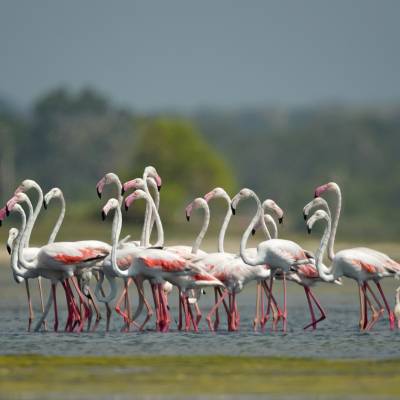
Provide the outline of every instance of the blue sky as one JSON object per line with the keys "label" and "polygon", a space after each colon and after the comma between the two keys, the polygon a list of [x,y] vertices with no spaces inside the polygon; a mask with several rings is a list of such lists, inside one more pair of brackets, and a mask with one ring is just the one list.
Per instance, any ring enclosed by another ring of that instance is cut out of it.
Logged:
{"label": "blue sky", "polygon": [[162,108],[186,110],[201,106],[235,107],[259,105],[300,105],[334,101],[363,102],[398,101],[400,97],[399,75],[400,71],[400,1],[340,0],[281,0],[277,1],[177,0],[162,1],[46,0],[0,0],[0,94],[23,106],[28,106],[35,97],[54,86],[65,85],[74,89],[89,85],[96,87],[119,103],[143,111],[152,111]]}

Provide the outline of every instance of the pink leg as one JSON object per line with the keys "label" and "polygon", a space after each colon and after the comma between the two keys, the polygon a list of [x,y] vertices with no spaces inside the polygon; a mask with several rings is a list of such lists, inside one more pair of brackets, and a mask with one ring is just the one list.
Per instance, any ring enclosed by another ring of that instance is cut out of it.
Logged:
{"label": "pink leg", "polygon": [[198,327],[192,311],[191,304],[190,305],[188,297],[186,297],[187,307],[189,313],[190,319],[191,322],[193,326],[193,330],[196,332],[198,332]]}
{"label": "pink leg", "polygon": [[390,329],[393,330],[395,326],[395,319],[393,311],[391,310],[388,302],[385,296],[382,288],[380,284],[380,282],[375,282],[376,285],[380,293],[385,305],[389,317]]}
{"label": "pink leg", "polygon": [[52,291],[54,307],[54,319],[55,317],[54,326],[54,331],[57,332],[58,330],[58,322],[59,324],[58,317],[57,303],[56,296],[56,286],[57,285],[53,284],[50,286],[52,287]]}
{"label": "pink leg", "polygon": [[[267,299],[271,301],[271,306],[270,304],[271,309],[273,312],[274,316],[272,330],[276,331],[278,321],[282,316],[283,314],[279,307],[277,302],[270,289],[268,286],[266,281],[264,280],[262,283],[265,293]],[[263,329],[269,318],[269,314],[265,314],[265,315],[262,326]],[[276,312],[276,316],[275,317],[275,312],[273,309],[275,308]]]}
{"label": "pink leg", "polygon": [[367,324],[366,329],[367,331],[371,330],[376,323],[383,314],[384,313],[384,309],[378,299],[374,292],[372,290],[368,283],[369,282],[364,282],[364,286],[366,290],[366,292],[369,291],[373,298],[379,309],[380,310],[376,310],[372,303],[373,302],[369,302],[370,308],[372,312],[372,320]]}
{"label": "pink leg", "polygon": [[116,312],[123,318],[125,324],[129,323],[128,322],[128,316],[126,312],[121,311],[121,305],[123,301],[124,301],[126,305],[126,295],[127,287],[125,284],[125,286],[116,302],[115,307],[114,307]]}
{"label": "pink leg", "polygon": [[79,287],[79,285],[76,279],[76,277],[72,277],[71,279],[79,298],[81,303],[82,303],[83,309],[83,318],[82,318],[79,331],[81,332],[83,330],[85,321],[88,317],[90,312],[89,307],[87,306],[85,298]]}
{"label": "pink leg", "polygon": [[317,329],[316,328],[316,320],[310,297],[309,292],[309,288],[305,286],[304,289],[306,296],[310,312],[312,322],[304,327],[303,329],[307,329],[308,327],[312,326],[313,330]]}
{"label": "pink leg", "polygon": [[167,301],[165,293],[163,290],[162,284],[159,284],[158,287],[160,301],[162,310],[163,318],[163,332],[167,332],[169,330],[169,326],[171,321],[170,318],[170,314],[167,305]]}
{"label": "pink leg", "polygon": [[180,290],[179,291],[179,312],[178,321],[178,325],[177,327],[180,332],[182,330],[183,320],[182,311],[183,313],[182,296]]}
{"label": "pink leg", "polygon": [[[214,330],[217,330],[219,325],[220,320],[219,315],[219,309],[217,308],[215,313]],[[214,304],[216,304],[218,301],[218,289],[216,288],[214,288],[214,294],[215,300]]]}
{"label": "pink leg", "polygon": [[[316,327],[318,323],[325,319],[326,319],[326,314],[324,310],[319,302],[315,296],[310,288],[309,289],[309,295],[312,300],[313,300],[317,307],[320,312],[320,317],[314,321],[314,323]],[[307,326],[303,329],[307,329],[311,324]]]}
{"label": "pink leg", "polygon": [[156,330],[159,331],[160,331],[160,308],[159,304],[158,291],[156,290],[156,286],[155,284],[151,284],[151,286],[154,302],[156,313]]}
{"label": "pink leg", "polygon": [[283,290],[284,302],[283,321],[283,332],[286,332],[287,330],[287,295],[286,274],[287,273],[283,272]]}
{"label": "pink leg", "polygon": [[210,311],[207,315],[206,319],[209,327],[210,331],[214,331],[214,328],[211,322],[211,319],[212,315],[213,315],[224,300],[227,295],[228,295],[228,291],[226,290],[224,290],[219,299],[214,305]]}
{"label": "pink leg", "polygon": [[25,279],[25,283],[27,295],[28,303],[28,311],[29,315],[28,320],[28,327],[27,331],[30,332],[31,328],[31,325],[34,318],[34,314],[32,304],[30,292],[30,289],[28,279]]}

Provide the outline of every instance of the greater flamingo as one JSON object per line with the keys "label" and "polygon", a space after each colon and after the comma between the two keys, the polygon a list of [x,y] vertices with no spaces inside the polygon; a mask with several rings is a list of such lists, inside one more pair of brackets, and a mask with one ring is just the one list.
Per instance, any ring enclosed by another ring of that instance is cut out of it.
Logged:
{"label": "greater flamingo", "polygon": [[[260,265],[268,265],[271,270],[269,290],[272,296],[272,292],[273,279],[278,270],[282,271],[284,304],[282,316],[283,320],[283,331],[286,332],[287,324],[286,289],[286,274],[301,264],[310,265],[311,261],[308,255],[299,245],[292,241],[280,239],[272,239],[259,243],[255,255],[250,255],[246,250],[247,242],[251,232],[257,222],[261,220],[262,224],[265,225],[264,219],[262,218],[263,210],[259,198],[252,190],[245,188],[240,191],[232,200],[231,207],[234,215],[238,204],[242,200],[251,197],[256,201],[257,207],[257,211],[243,235],[240,244],[240,255],[245,263],[253,266]],[[271,299],[269,299],[267,309],[267,316],[269,316],[271,304]]]}
{"label": "greater flamingo", "polygon": [[[400,273],[400,266],[393,261],[394,264],[388,266],[382,265],[381,260],[372,253],[356,248],[347,250],[343,250],[336,253],[329,268],[321,268],[323,255],[331,236],[331,219],[327,213],[323,210],[318,210],[307,220],[307,226],[310,233],[314,224],[319,220],[324,220],[327,224],[321,240],[320,246],[316,254],[316,264],[320,277],[327,282],[344,276],[356,281],[359,287],[360,309],[360,330],[370,330],[377,321],[381,314],[377,313],[368,299],[366,293],[368,280],[372,280],[376,281],[386,276],[392,276]],[[373,315],[372,321],[368,323],[367,316],[367,305],[371,308]]]}
{"label": "greater flamingo", "polygon": [[[362,321],[364,326],[360,329],[367,329],[367,319],[365,303],[368,300],[362,294],[366,292],[365,287],[369,290],[380,308],[381,305],[368,285],[367,280],[373,280],[378,289],[388,313],[390,329],[394,329],[395,319],[379,281],[384,277],[389,276],[400,276],[400,264],[395,261],[385,254],[381,252],[365,247],[360,247],[341,251],[335,255],[334,250],[334,243],[341,211],[342,197],[340,187],[334,181],[315,188],[315,197],[319,197],[326,192],[333,192],[336,197],[336,209],[332,224],[332,229],[328,243],[328,258],[333,262],[336,258],[338,263],[352,263],[360,271],[356,275],[356,279],[363,275],[362,281],[365,282],[364,291],[360,290],[360,295],[363,299],[360,298],[360,304],[364,303],[364,314]],[[374,313],[372,322],[368,327],[370,330],[382,313]]]}

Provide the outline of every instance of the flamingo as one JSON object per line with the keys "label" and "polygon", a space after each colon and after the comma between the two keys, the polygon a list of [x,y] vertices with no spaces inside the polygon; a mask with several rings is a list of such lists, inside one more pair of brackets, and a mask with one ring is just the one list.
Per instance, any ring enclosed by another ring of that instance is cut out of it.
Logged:
{"label": "flamingo", "polygon": [[[395,264],[387,266],[381,264],[381,259],[376,257],[373,253],[367,252],[361,248],[357,248],[339,251],[334,257],[328,270],[321,268],[322,258],[331,236],[331,219],[327,213],[323,210],[318,210],[306,221],[309,233],[317,220],[326,220],[326,227],[316,257],[316,264],[320,277],[326,281],[332,281],[332,279],[337,279],[343,276],[355,280],[359,287],[360,309],[360,323],[359,321],[360,330],[371,330],[381,314],[377,313],[366,295],[367,285],[367,280],[372,280],[376,281],[386,276],[398,275],[400,272],[400,266]],[[373,313],[372,321],[367,322],[367,304]],[[378,300],[374,298],[379,303]]]}
{"label": "flamingo", "polygon": [[[216,187],[205,195],[204,198],[208,204],[212,199],[221,198],[225,200],[227,204],[227,210],[218,237],[218,250],[220,253],[224,253],[224,240],[226,231],[232,216],[231,203],[231,199],[224,189],[219,187]],[[263,309],[263,298],[261,295],[263,286],[266,295],[269,296],[268,288],[264,284],[262,280],[257,279],[256,315],[253,321],[254,330],[257,330],[258,323],[261,322],[262,327],[266,323],[266,319],[260,316],[260,305]],[[263,204],[263,209],[272,209],[277,214],[281,223],[283,219],[283,211],[271,200],[266,200]],[[280,311],[274,299],[272,299],[271,307],[272,309],[274,322],[278,318]],[[214,329],[217,329],[219,322],[219,318],[218,307],[215,310],[215,316]],[[265,235],[269,239],[271,238],[270,234],[264,223],[264,225],[260,223]],[[222,296],[220,289],[215,289],[215,304],[218,300],[218,294]],[[256,249],[247,249],[248,252],[254,252]],[[224,301],[225,310],[227,308]]]}
{"label": "flamingo", "polygon": [[373,311],[373,321],[368,325],[365,303],[369,301],[366,297],[366,289],[369,289],[372,295],[381,309],[381,305],[368,285],[368,280],[372,280],[377,287],[387,311],[388,315],[390,329],[394,329],[395,321],[394,315],[385,296],[379,281],[384,277],[396,276],[400,276],[400,264],[395,261],[385,254],[381,252],[365,247],[360,247],[341,251],[335,255],[334,250],[334,243],[341,210],[342,197],[340,187],[334,181],[315,188],[315,197],[319,197],[326,192],[333,192],[336,197],[336,207],[335,214],[333,219],[331,232],[328,243],[328,258],[333,262],[336,258],[336,263],[340,264],[344,270],[349,267],[349,262],[358,270],[354,276],[354,268],[350,270],[359,284],[363,282],[364,286],[364,290],[359,289],[360,297],[360,304],[364,311],[364,316],[360,319],[361,329],[366,329],[367,325],[370,330],[382,313]]}
{"label": "flamingo", "polygon": [[[152,280],[152,288],[154,301],[156,305],[156,311],[157,317],[156,326],[157,330],[166,331],[169,327],[170,319],[169,312],[167,308],[165,298],[162,292],[162,282],[175,275],[192,274],[197,273],[193,269],[193,265],[189,260],[171,252],[161,249],[159,244],[163,242],[163,231],[160,219],[158,215],[155,211],[154,203],[151,203],[152,211],[155,212],[158,237],[156,246],[152,248],[142,249],[133,256],[127,257],[125,262],[128,268],[124,270],[120,269],[117,261],[116,242],[118,240],[121,229],[122,221],[122,216],[115,199],[110,199],[104,207],[103,212],[104,217],[112,210],[114,210],[114,217],[112,233],[113,241],[113,246],[111,256],[108,260],[108,264],[116,276],[125,277],[131,277],[141,276]],[[145,191],[137,190],[125,199],[125,207],[128,209],[132,202],[143,197],[146,201],[150,201],[149,196]]]}
{"label": "flamingo", "polygon": [[[257,207],[257,211],[243,235],[240,244],[240,255],[245,263],[253,266],[260,265],[268,265],[271,270],[269,290],[272,295],[272,289],[273,279],[278,270],[282,271],[284,304],[282,317],[283,319],[283,331],[286,332],[287,326],[286,288],[286,274],[301,264],[310,265],[311,261],[308,255],[299,245],[292,241],[280,239],[273,239],[261,242],[257,247],[256,254],[249,254],[246,250],[246,245],[250,234],[256,223],[261,219],[262,224],[265,225],[264,219],[262,217],[263,210],[259,198],[252,190],[245,188],[240,191],[232,200],[231,205],[234,216],[238,203],[242,200],[250,197],[256,200]],[[269,316],[271,304],[269,299],[267,309],[267,316]]]}

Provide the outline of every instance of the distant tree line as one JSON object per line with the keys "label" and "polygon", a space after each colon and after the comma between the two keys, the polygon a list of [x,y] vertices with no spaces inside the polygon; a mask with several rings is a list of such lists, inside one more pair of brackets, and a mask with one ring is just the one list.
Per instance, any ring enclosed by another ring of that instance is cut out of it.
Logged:
{"label": "distant tree line", "polygon": [[70,211],[89,216],[94,204],[98,207],[94,187],[97,180],[107,172],[115,171],[125,180],[140,175],[145,165],[152,164],[158,169],[166,183],[162,193],[165,218],[170,222],[175,221],[186,202],[218,185],[224,187],[232,194],[243,185],[254,189],[262,198],[269,197],[274,199],[286,210],[289,227],[296,232],[305,230],[301,214],[302,206],[312,198],[315,186],[333,180],[339,183],[343,191],[344,209],[339,232],[346,237],[386,239],[398,240],[400,236],[400,221],[398,208],[400,203],[400,106],[361,107],[336,105],[293,109],[273,108],[245,109],[229,111],[206,109],[190,114],[176,114],[144,115],[117,106],[92,88],[73,93],[62,87],[45,94],[36,100],[29,112],[22,112],[12,107],[5,101],[0,101],[0,198],[3,202],[20,179],[27,177],[36,179],[47,189],[53,186],[61,186],[71,204]]}

